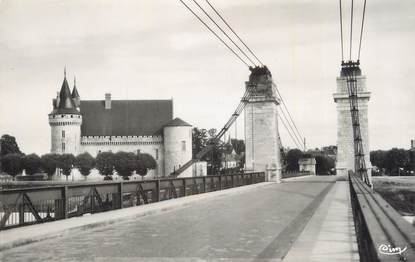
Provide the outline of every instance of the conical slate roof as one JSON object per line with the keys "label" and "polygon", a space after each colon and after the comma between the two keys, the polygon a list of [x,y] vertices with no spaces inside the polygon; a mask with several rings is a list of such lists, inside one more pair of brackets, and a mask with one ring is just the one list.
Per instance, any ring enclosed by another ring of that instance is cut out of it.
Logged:
{"label": "conical slate roof", "polygon": [[171,126],[193,126],[179,118],[176,118],[172,120],[163,126],[166,126],[164,127]]}
{"label": "conical slate roof", "polygon": [[74,86],[72,91],[72,95],[71,96],[75,104],[75,105],[77,108],[80,107],[80,96],[76,87],[76,78],[74,78]]}
{"label": "conical slate roof", "polygon": [[81,114],[76,110],[76,106],[74,100],[73,101],[72,96],[67,80],[65,75],[62,85],[59,96],[59,105],[58,105],[56,110],[52,113],[59,114]]}
{"label": "conical slate roof", "polygon": [[74,88],[73,88],[71,97],[75,99],[75,98],[79,98],[80,96],[75,85],[74,84]]}

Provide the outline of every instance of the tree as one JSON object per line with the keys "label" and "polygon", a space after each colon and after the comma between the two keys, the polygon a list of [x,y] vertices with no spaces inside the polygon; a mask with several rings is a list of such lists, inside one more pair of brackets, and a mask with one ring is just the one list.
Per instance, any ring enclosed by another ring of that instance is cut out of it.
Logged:
{"label": "tree", "polygon": [[128,152],[124,152],[120,151],[122,152],[117,152],[114,156],[114,168],[117,173],[125,180],[129,180],[129,178],[133,173],[136,168],[138,159],[136,157],[134,153]]}
{"label": "tree", "polygon": [[298,162],[301,157],[302,159],[303,154],[301,150],[297,149],[292,149],[288,151],[285,158],[286,166],[286,170],[289,171],[299,171],[299,166]]}
{"label": "tree", "polygon": [[57,167],[59,167],[62,171],[62,173],[66,176],[66,180],[68,180],[68,176],[72,174],[71,173],[73,167],[75,163],[75,156],[72,154],[61,154],[63,155],[59,155],[57,159]]}
{"label": "tree", "polygon": [[145,165],[143,161],[144,160],[141,160],[137,155],[137,159],[136,166],[135,170],[138,175],[142,176],[142,180],[146,174],[147,174],[148,170]]}
{"label": "tree", "polygon": [[51,153],[49,154],[45,154],[41,156],[41,169],[47,174],[49,179],[55,174],[58,162],[59,155]]}
{"label": "tree", "polygon": [[23,164],[26,174],[31,175],[35,174],[40,172],[41,164],[41,160],[39,156],[35,154],[30,154],[23,157]]}
{"label": "tree", "polygon": [[233,148],[234,149],[236,154],[241,155],[243,153],[245,153],[246,148],[244,140],[235,139],[231,139],[231,143]]}
{"label": "tree", "polygon": [[408,168],[409,166],[410,160],[409,151],[404,149],[393,148],[387,152],[386,157],[386,164],[385,166],[388,171],[392,174],[397,174],[398,172],[398,168]]}
{"label": "tree", "polygon": [[315,157],[316,163],[316,174],[322,175],[326,175],[330,174],[330,172],[335,166],[335,160],[327,156],[319,155]]}
{"label": "tree", "polygon": [[195,128],[192,129],[192,150],[193,158],[200,152],[205,148],[208,140],[208,133],[206,129],[199,129],[195,127]]}
{"label": "tree", "polygon": [[372,164],[373,165],[381,169],[386,168],[386,159],[388,151],[378,150],[374,151],[371,151],[370,154],[370,160]]}
{"label": "tree", "polygon": [[112,180],[112,177],[114,169],[114,154],[111,152],[102,152],[97,155],[96,160],[96,167],[100,174],[104,176],[104,180]]}
{"label": "tree", "polygon": [[21,154],[17,153],[11,153],[2,157],[1,162],[3,171],[14,177],[18,174],[22,172],[24,167],[23,164],[23,159]]}
{"label": "tree", "polygon": [[75,164],[81,174],[86,177],[90,174],[92,168],[93,169],[95,166],[95,159],[87,152],[80,154],[76,157]]}
{"label": "tree", "polygon": [[1,150],[0,152],[0,156],[5,156],[5,155],[14,153],[19,154],[21,155],[22,153],[19,148],[17,143],[15,137],[5,134],[0,139],[0,146]]}
{"label": "tree", "polygon": [[138,159],[142,160],[143,164],[144,164],[145,168],[153,170],[156,169],[157,165],[157,163],[153,156],[147,153],[139,153],[138,155]]}

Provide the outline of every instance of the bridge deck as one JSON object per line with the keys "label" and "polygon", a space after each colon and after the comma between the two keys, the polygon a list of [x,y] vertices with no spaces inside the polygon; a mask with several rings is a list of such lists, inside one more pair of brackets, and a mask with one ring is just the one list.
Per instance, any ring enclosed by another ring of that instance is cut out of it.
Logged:
{"label": "bridge deck", "polygon": [[[210,260],[216,260],[222,258],[233,261],[238,260],[279,260],[285,256],[301,233],[300,240],[307,229],[303,231],[309,221],[309,225],[315,223],[311,218],[324,199],[323,205],[327,201],[326,194],[335,200],[328,201],[333,204],[337,201],[343,202],[347,199],[337,199],[339,194],[333,193],[333,177],[311,177],[300,178],[280,184],[271,184],[230,195],[223,195],[203,201],[195,202],[185,207],[138,219],[126,221],[85,231],[74,231],[70,234],[2,251],[3,261],[16,261],[20,260],[43,261],[60,259],[77,260],[92,260],[98,258],[104,258],[109,261],[123,257],[145,261],[158,261],[163,258],[178,260],[190,260],[194,258]],[[328,214],[339,211],[343,215],[343,207],[338,210],[328,211]]]}

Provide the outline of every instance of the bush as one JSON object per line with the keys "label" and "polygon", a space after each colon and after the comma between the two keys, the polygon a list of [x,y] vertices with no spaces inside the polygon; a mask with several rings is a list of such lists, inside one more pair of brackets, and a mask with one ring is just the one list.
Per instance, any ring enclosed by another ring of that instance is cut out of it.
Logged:
{"label": "bush", "polygon": [[13,177],[22,172],[24,167],[23,164],[23,156],[20,154],[16,153],[12,153],[6,155],[1,158],[2,167],[3,171],[7,173]]}
{"label": "bush", "polygon": [[72,174],[71,173],[73,167],[75,163],[75,156],[72,154],[62,154],[61,156],[60,154],[57,160],[58,160],[57,167],[59,167],[62,171],[62,172],[66,177],[67,180],[68,178],[68,176]]}
{"label": "bush", "polygon": [[96,160],[96,167],[100,174],[104,176],[104,180],[112,180],[112,177],[114,169],[114,154],[111,152],[102,152],[97,155]]}
{"label": "bush", "polygon": [[129,180],[129,178],[133,173],[137,166],[138,159],[136,157],[134,153],[128,152],[117,152],[114,156],[114,168],[118,174],[118,175],[123,177],[124,180]]}
{"label": "bush", "polygon": [[51,153],[49,154],[45,154],[41,156],[41,169],[48,175],[49,179],[55,174],[58,163],[58,158],[60,157],[56,154]]}
{"label": "bush", "polygon": [[93,169],[95,166],[95,160],[89,153],[85,152],[85,153],[80,154],[76,157],[75,161],[75,165],[78,169],[81,174],[86,177],[90,174],[92,168]]}
{"label": "bush", "polygon": [[23,159],[23,166],[27,175],[33,175],[40,172],[41,164],[41,160],[39,156],[35,154],[29,154],[31,155],[24,156]]}

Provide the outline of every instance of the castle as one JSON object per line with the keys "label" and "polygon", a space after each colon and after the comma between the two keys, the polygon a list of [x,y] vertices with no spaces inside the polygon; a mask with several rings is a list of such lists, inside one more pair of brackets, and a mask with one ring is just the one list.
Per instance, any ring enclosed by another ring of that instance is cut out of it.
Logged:
{"label": "castle", "polygon": [[[49,115],[49,124],[51,128],[51,152],[59,154],[70,153],[76,155],[87,152],[94,156],[101,152],[109,151],[116,152],[121,151],[139,153],[137,152],[147,153],[153,156],[157,163],[157,168],[149,173],[148,177],[162,177],[170,174],[192,158],[192,126],[179,118],[173,118],[173,100],[111,100],[111,95],[107,93],[104,100],[81,100],[75,83],[71,93],[68,83],[65,70],[63,82],[61,88],[53,102],[53,110]],[[183,174],[180,176],[191,176],[191,170],[189,174]]]}

